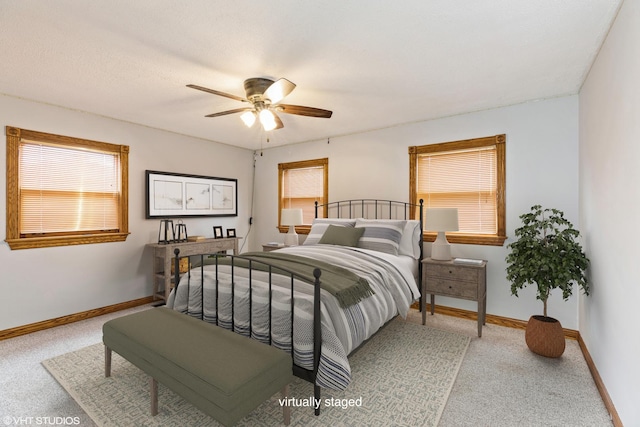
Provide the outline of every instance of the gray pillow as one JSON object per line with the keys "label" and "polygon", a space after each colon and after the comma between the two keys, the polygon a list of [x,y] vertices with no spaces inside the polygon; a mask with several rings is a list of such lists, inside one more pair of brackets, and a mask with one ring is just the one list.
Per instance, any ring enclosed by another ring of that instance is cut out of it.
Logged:
{"label": "gray pillow", "polygon": [[377,220],[357,219],[355,228],[364,228],[365,230],[358,244],[358,247],[396,255],[398,255],[399,246],[406,222],[402,220]]}
{"label": "gray pillow", "polygon": [[317,244],[330,224],[334,224],[334,225],[353,228],[357,220],[353,219],[329,218],[318,218],[313,221],[312,227],[307,237],[303,243],[303,245],[308,245]]}
{"label": "gray pillow", "polygon": [[329,225],[318,243],[321,244],[329,244],[345,246],[356,247],[360,238],[364,232],[364,228],[356,228],[332,225]]}

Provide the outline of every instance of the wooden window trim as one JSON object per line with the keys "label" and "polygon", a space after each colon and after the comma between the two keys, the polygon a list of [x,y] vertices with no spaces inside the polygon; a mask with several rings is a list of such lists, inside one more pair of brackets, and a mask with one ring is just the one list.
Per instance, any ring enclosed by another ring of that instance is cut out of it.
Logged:
{"label": "wooden window trim", "polygon": [[[450,243],[503,246],[506,239],[506,203],[505,199],[506,183],[506,154],[505,150],[506,134],[502,134],[494,136],[433,144],[409,147],[409,187],[410,197],[413,202],[417,202],[417,188],[416,175],[417,161],[420,154],[460,150],[496,146],[497,162],[497,233],[488,235],[482,234],[447,233],[447,239]],[[433,232],[423,232],[424,240],[433,243],[437,234]]]}
{"label": "wooden window trim", "polygon": [[[100,243],[125,241],[129,234],[128,227],[128,160],[129,146],[119,145],[34,131],[7,126],[6,131],[7,148],[6,152],[7,172],[7,207],[6,240],[11,250]],[[38,142],[52,143],[64,146],[82,147],[120,154],[121,175],[120,228],[118,232],[95,233],[40,237],[21,237],[19,228],[20,216],[19,189],[19,146],[22,138]]]}
{"label": "wooden window trim", "polygon": [[[325,200],[328,201],[328,158],[323,158],[319,159],[316,159],[292,162],[278,164],[278,218],[277,227],[280,233],[284,233],[288,232],[288,226],[281,226],[280,223],[281,219],[282,203],[283,199],[282,195],[283,181],[283,170],[290,169],[295,169],[315,167],[323,167],[323,192]],[[309,234],[311,227],[310,225],[295,226],[295,229],[298,234]],[[326,217],[326,201],[325,203],[324,210],[321,215],[322,217]]]}

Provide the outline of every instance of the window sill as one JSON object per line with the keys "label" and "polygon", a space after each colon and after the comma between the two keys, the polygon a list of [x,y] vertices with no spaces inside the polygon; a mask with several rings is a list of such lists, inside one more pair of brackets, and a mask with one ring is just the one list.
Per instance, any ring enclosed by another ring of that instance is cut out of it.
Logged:
{"label": "window sill", "polygon": [[13,239],[9,239],[5,240],[12,250],[40,248],[75,245],[101,243],[116,242],[125,241],[129,233],[107,233],[103,234],[96,234],[72,236],[36,237]]}
{"label": "window sill", "polygon": [[[305,235],[309,234],[311,227],[311,225],[303,225],[299,226],[295,226],[296,233],[299,234]],[[277,227],[280,233],[287,233],[289,230],[289,226],[279,226]]]}
{"label": "window sill", "polygon": [[[447,233],[446,236],[448,242],[454,244],[467,244],[480,245],[503,246],[507,236],[471,234],[465,234],[459,233],[451,234]],[[436,238],[436,233],[425,233],[423,235],[424,242],[433,242]]]}

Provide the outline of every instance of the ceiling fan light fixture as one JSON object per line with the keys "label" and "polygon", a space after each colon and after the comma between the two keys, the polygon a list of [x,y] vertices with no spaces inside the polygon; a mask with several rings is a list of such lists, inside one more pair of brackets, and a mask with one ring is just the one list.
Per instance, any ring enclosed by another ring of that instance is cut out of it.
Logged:
{"label": "ceiling fan light fixture", "polygon": [[252,127],[256,120],[256,113],[253,111],[247,111],[240,116],[240,117],[246,126],[250,128]]}
{"label": "ceiling fan light fixture", "polygon": [[259,116],[260,123],[261,123],[265,131],[270,131],[276,128],[277,124],[275,120],[275,118],[273,114],[270,110],[266,109],[264,109],[260,111]]}
{"label": "ceiling fan light fixture", "polygon": [[266,78],[248,78],[244,83],[246,98],[188,83],[187,87],[212,94],[251,104],[250,107],[232,109],[205,115],[205,117],[218,117],[232,114],[241,113],[241,118],[246,126],[250,128],[258,119],[265,131],[281,129],[285,126],[277,113],[282,113],[309,117],[328,118],[332,117],[332,111],[312,107],[286,104],[280,104],[281,100],[294,90],[296,85],[283,77],[276,81]]}

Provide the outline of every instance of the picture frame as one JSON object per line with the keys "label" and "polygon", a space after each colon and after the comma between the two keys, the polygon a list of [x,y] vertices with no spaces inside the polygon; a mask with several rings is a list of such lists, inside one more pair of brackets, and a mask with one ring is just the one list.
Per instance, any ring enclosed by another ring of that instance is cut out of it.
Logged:
{"label": "picture frame", "polygon": [[235,238],[236,236],[236,230],[232,228],[228,228],[230,229],[227,229],[227,237],[230,238]]}
{"label": "picture frame", "polygon": [[223,228],[220,226],[214,226],[213,229],[214,238],[217,239],[222,238],[224,237],[223,232]]}
{"label": "picture frame", "polygon": [[145,174],[146,184],[146,218],[212,217],[217,216],[237,216],[237,194],[238,190],[237,179],[205,176],[146,170]]}

